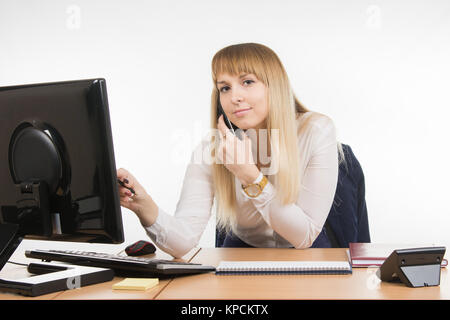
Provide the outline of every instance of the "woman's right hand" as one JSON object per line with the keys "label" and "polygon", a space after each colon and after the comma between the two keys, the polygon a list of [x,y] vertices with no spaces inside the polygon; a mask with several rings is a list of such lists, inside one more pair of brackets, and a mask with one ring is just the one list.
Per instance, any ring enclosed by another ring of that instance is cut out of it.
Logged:
{"label": "woman's right hand", "polygon": [[158,208],[151,197],[147,194],[145,190],[131,173],[124,169],[121,168],[117,170],[117,178],[123,182],[125,186],[134,190],[136,194],[134,194],[128,189],[119,184],[120,205],[134,212],[138,217],[145,228],[153,224],[156,220],[158,213]]}

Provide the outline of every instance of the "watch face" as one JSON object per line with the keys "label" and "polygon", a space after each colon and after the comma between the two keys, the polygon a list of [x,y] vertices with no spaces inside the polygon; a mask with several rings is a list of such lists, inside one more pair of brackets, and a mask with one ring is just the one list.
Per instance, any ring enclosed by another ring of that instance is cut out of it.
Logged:
{"label": "watch face", "polygon": [[260,189],[258,185],[254,184],[249,186],[245,189],[248,195],[251,196],[255,197],[260,193]]}

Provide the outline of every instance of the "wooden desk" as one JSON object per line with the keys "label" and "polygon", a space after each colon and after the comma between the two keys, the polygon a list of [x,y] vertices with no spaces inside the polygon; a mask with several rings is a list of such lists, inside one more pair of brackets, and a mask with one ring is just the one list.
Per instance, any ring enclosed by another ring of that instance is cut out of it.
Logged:
{"label": "wooden desk", "polygon": [[[173,279],[156,298],[161,299],[450,299],[450,286],[447,267],[441,270],[441,286],[418,288],[410,288],[401,283],[389,283],[379,281],[375,274],[376,268],[353,268],[353,275],[224,275],[218,276],[211,273]],[[304,249],[304,250],[273,248],[268,249],[258,248],[206,248],[199,251],[192,261],[205,264],[217,266],[221,260],[347,260],[346,249],[337,248],[329,249]]]}
{"label": "wooden desk", "polygon": [[[124,278],[115,277],[112,281],[61,292],[54,293],[34,298],[29,298],[18,295],[4,293],[0,294],[0,300],[9,299],[56,299],[60,300],[71,299],[94,299],[98,300],[109,299],[211,299],[336,299],[450,299],[450,282],[447,268],[441,269],[441,281],[440,286],[423,288],[410,288],[401,283],[393,283],[381,282],[375,275],[376,268],[353,268],[353,275],[267,275],[233,276],[227,275],[217,276],[213,273],[195,275],[165,280],[161,280],[158,286],[144,292],[128,290],[112,290],[112,285]],[[210,248],[200,249],[196,248],[183,257],[183,261],[195,262],[210,265],[217,266],[221,260],[347,260],[346,249],[306,249],[302,250],[290,249],[228,248]],[[24,272],[24,267],[7,264],[8,271],[19,273]],[[164,259],[173,259],[158,249],[157,254],[148,256]]]}

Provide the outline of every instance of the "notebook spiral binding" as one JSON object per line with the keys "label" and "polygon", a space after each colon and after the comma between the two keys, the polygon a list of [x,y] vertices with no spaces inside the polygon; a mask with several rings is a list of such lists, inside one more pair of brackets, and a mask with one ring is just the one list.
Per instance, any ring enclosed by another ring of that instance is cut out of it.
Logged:
{"label": "notebook spiral binding", "polygon": [[302,274],[306,275],[325,274],[352,274],[352,268],[350,262],[336,261],[273,261],[222,261],[216,269],[216,275],[264,275],[268,274],[279,275],[293,274],[297,275]]}

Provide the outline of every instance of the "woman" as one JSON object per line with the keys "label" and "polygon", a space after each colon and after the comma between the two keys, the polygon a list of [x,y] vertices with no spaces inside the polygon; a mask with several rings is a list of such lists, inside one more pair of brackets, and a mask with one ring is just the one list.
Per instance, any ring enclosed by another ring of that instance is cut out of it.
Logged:
{"label": "woman", "polygon": [[[285,69],[276,54],[266,46],[253,43],[231,45],[217,52],[212,61],[213,90],[211,108],[211,127],[219,130],[209,139],[204,139],[196,149],[187,168],[180,199],[173,217],[159,208],[134,177],[124,169],[118,169],[118,179],[125,180],[126,186],[135,189],[135,196],[126,188],[120,186],[121,205],[135,212],[152,240],[161,249],[176,257],[180,257],[197,245],[211,214],[212,208],[215,207],[218,228],[228,231],[226,246],[282,247],[310,248],[321,232],[334,198],[338,174],[338,151],[334,124],[328,117],[309,111],[300,104],[292,91]],[[223,114],[218,118],[220,106],[238,131],[235,136],[227,126]],[[213,157],[213,163],[193,160],[206,149]],[[241,139],[237,136],[239,132],[243,133]]]}

